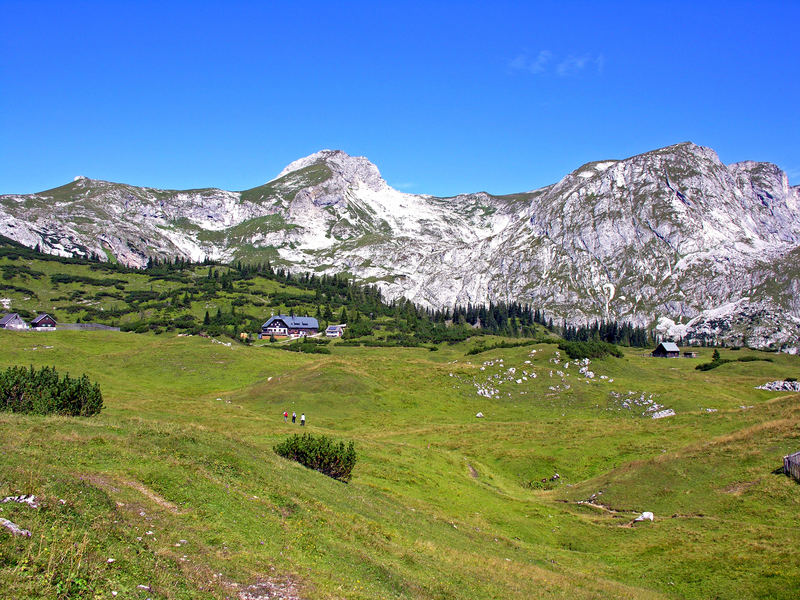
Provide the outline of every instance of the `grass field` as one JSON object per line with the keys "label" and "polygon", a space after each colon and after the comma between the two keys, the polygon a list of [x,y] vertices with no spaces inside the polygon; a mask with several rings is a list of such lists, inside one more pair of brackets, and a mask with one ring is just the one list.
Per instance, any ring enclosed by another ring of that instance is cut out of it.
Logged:
{"label": "grass field", "polygon": [[[31,492],[42,501],[39,509],[11,502],[0,505],[0,515],[33,532],[29,539],[0,532],[0,590],[14,598],[162,598],[230,598],[290,588],[300,598],[796,598],[800,593],[800,562],[798,558],[800,485],[775,471],[784,455],[800,449],[800,395],[754,390],[765,381],[799,376],[800,360],[793,356],[722,350],[723,359],[752,354],[774,362],[731,362],[709,372],[695,371],[695,365],[710,359],[710,348],[697,359],[652,359],[637,351],[591,363],[594,379],[582,378],[574,362],[567,369],[552,343],[465,355],[472,342],[427,349],[335,347],[330,355],[303,355],[267,347],[225,346],[204,338],[108,332],[0,332],[0,365],[54,365],[60,372],[85,373],[102,385],[106,408],[94,418],[39,417],[0,413],[0,497]],[[271,447],[301,428],[281,419],[284,410],[307,414],[307,431],[355,441],[359,459],[349,485],[278,457]],[[677,415],[653,420],[646,409],[655,403]],[[656,520],[628,526],[641,511],[653,511]],[[494,389],[489,399],[476,391]]]}

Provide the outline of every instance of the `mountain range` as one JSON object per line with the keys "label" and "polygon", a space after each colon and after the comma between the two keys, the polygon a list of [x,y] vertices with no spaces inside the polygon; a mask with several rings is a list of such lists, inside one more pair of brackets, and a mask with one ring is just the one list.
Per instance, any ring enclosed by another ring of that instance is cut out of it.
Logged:
{"label": "mountain range", "polygon": [[403,193],[388,186],[373,163],[337,150],[324,150],[291,163],[273,180],[244,192],[215,189],[163,190],[78,177],[64,186],[32,195],[0,195],[0,234],[57,255],[100,255],[140,268],[150,257],[258,261],[319,273],[345,272],[362,281],[377,284],[388,298],[406,297],[428,307],[513,300],[532,304],[556,320],[578,324],[600,319],[625,321],[657,330],[664,337],[691,342],[711,341],[795,351],[800,344],[800,186],[790,186],[786,174],[774,164],[749,161],[724,165],[713,150],[687,142],[624,159],[586,163],[553,185],[516,194],[498,195],[480,192],[445,198]]}

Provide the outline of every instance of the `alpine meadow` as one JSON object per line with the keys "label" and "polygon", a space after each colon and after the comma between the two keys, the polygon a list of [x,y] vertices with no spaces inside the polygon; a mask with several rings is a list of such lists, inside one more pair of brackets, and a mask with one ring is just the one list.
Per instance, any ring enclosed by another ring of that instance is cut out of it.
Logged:
{"label": "alpine meadow", "polygon": [[[754,389],[767,382],[796,379],[800,365],[796,355],[744,348],[693,347],[696,358],[653,358],[648,347],[621,346],[615,354],[585,351],[602,345],[590,328],[567,332],[554,323],[527,322],[526,307],[494,306],[475,313],[497,324],[495,333],[475,328],[464,318],[382,299],[374,290],[341,280],[285,274],[269,266],[167,263],[140,270],[104,262],[44,255],[5,240],[0,265],[12,307],[27,318],[46,309],[59,324],[55,331],[1,330],[0,368],[54,366],[60,373],[87,377],[102,389],[103,410],[91,418],[2,412],[2,517],[31,535],[4,534],[0,542],[0,587],[12,598],[581,598],[604,596],[640,598],[795,598],[799,591],[800,565],[793,559],[799,533],[792,520],[800,503],[799,484],[782,473],[782,458],[800,448],[798,393]],[[331,341],[310,337],[328,353],[285,351],[297,342],[240,337],[273,313],[316,314],[324,324],[345,314],[355,330]],[[348,483],[278,455],[274,448],[300,432],[352,446],[357,457]],[[62,328],[66,322],[95,321],[130,331]],[[284,411],[308,417],[304,429],[283,418]],[[564,342],[563,335],[585,335],[587,342]],[[516,336],[501,315],[514,315]]]}
{"label": "alpine meadow", "polygon": [[800,599],[800,62],[800,2],[581,2],[345,2],[0,0],[0,600],[796,600]]}

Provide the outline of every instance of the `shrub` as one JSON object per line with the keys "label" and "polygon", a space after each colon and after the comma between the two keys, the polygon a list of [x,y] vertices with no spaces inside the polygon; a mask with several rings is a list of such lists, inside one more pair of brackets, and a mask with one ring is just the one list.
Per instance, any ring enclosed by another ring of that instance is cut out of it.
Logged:
{"label": "shrub", "polygon": [[738,362],[750,362],[759,361],[774,362],[772,358],[767,357],[745,356],[737,359]]}
{"label": "shrub", "polygon": [[295,434],[273,448],[278,455],[291,460],[294,460],[307,467],[318,471],[335,479],[346,482],[350,480],[352,471],[356,461],[356,454],[353,441],[346,444],[342,441],[336,442],[324,435],[316,436],[309,434],[299,435]]}
{"label": "shrub", "polygon": [[305,353],[331,354],[331,351],[324,346],[329,340],[313,340],[305,338],[301,338],[287,345],[281,346],[282,350]]}
{"label": "shrub", "polygon": [[54,367],[45,367],[37,371],[32,365],[29,370],[18,366],[0,372],[0,410],[4,411],[35,414],[56,414],[74,416],[91,416],[99,413],[103,406],[102,395],[98,384],[92,384],[85,374],[75,380],[67,374],[61,379]]}
{"label": "shrub", "polygon": [[575,360],[586,358],[601,358],[610,355],[620,358],[623,356],[622,351],[615,345],[610,343],[598,341],[574,342],[562,341],[557,346],[566,353],[569,358]]}
{"label": "shrub", "polygon": [[748,356],[740,357],[736,360],[730,359],[723,359],[719,358],[719,354],[716,350],[713,356],[717,357],[710,362],[700,364],[695,367],[696,370],[707,371],[714,369],[724,364],[732,362],[749,362],[760,361],[773,362],[773,358],[765,357]]}
{"label": "shrub", "polygon": [[345,329],[344,338],[347,339],[351,339],[371,335],[373,330],[373,325],[367,320],[351,324]]}
{"label": "shrub", "polygon": [[538,339],[533,339],[531,340],[527,340],[515,342],[502,341],[493,345],[485,346],[482,339],[474,348],[467,351],[464,355],[474,355],[496,349],[501,349],[521,347],[533,345],[543,342]]}
{"label": "shrub", "polygon": [[708,371],[716,368],[724,364],[735,361],[728,359],[719,359],[717,360],[712,360],[712,362],[698,364],[694,369],[701,371]]}

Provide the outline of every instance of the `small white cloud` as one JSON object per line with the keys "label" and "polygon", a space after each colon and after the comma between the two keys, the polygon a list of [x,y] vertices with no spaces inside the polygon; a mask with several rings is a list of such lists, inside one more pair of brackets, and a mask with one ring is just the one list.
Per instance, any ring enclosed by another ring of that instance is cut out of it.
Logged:
{"label": "small white cloud", "polygon": [[526,53],[520,54],[509,63],[509,68],[513,71],[524,71],[536,75],[544,74],[551,72],[560,77],[575,75],[589,68],[593,67],[598,73],[602,73],[605,65],[605,57],[601,54],[596,55],[588,54],[577,55],[571,54],[561,59],[549,50],[541,50],[533,59]]}
{"label": "small white cloud", "polygon": [[523,53],[519,55],[509,63],[509,67],[513,70],[527,71],[533,74],[539,74],[544,73],[553,57],[553,53],[548,50],[540,50],[534,59]]}

